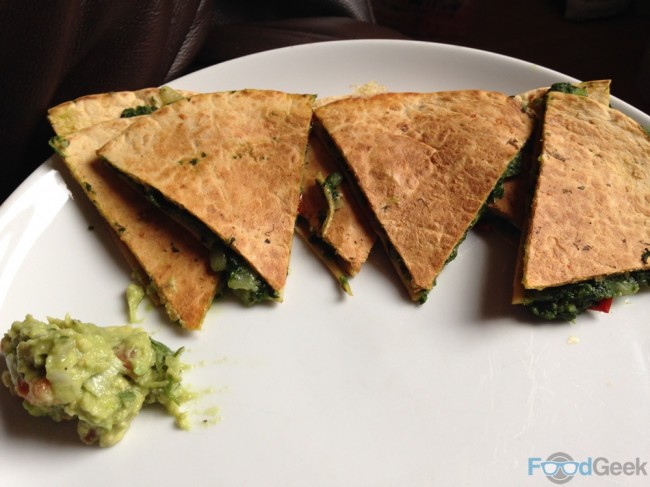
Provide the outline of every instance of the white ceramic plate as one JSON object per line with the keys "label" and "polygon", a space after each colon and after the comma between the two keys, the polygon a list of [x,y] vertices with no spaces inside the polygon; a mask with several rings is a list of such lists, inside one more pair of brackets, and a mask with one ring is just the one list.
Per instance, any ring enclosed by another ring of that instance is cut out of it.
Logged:
{"label": "white ceramic plate", "polygon": [[[308,486],[552,485],[536,467],[529,476],[529,458],[545,459],[560,451],[583,463],[602,457],[610,462],[650,461],[650,341],[648,292],[616,301],[610,314],[588,313],[572,324],[534,324],[527,314],[508,304],[515,250],[495,235],[471,232],[456,258],[442,273],[425,306],[412,305],[379,251],[352,283],[354,298],[342,295],[322,265],[296,239],[284,304],[246,309],[230,301],[213,305],[200,332],[186,334],[173,327],[160,311],[141,309],[142,326],[173,347],[186,346],[185,360],[194,366],[186,378],[194,388],[208,391],[188,407],[194,429],[180,432],[157,408],[148,408],[138,417],[122,442],[108,450],[80,444],[73,426],[30,417],[4,387],[0,391],[0,485],[130,485]],[[124,292],[130,273],[106,236],[92,208],[68,181],[59,159],[50,158],[5,202],[0,211],[0,319],[4,330],[30,312],[39,318],[71,316],[103,325],[125,323]],[[476,50],[428,43],[393,41],[348,41],[293,47],[254,55],[218,65],[176,80],[172,86],[201,91],[261,87],[334,96],[371,80],[395,90],[427,91],[470,88],[493,89],[514,93],[572,78],[529,63]],[[649,126],[650,118],[616,99],[614,105]],[[609,480],[641,485],[647,477],[620,475]],[[593,485],[604,485],[592,469]]]}

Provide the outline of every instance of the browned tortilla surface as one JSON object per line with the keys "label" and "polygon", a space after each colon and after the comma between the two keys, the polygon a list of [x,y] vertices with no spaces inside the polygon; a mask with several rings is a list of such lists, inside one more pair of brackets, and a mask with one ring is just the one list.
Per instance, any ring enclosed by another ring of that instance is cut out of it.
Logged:
{"label": "browned tortilla surface", "polygon": [[[207,249],[186,230],[149,203],[145,198],[127,184],[97,157],[96,150],[131,125],[133,119],[118,119],[100,123],[66,136],[67,144],[64,160],[76,180],[129,252],[126,256],[140,278],[140,269],[151,280],[159,299],[172,319],[188,329],[199,329],[217,291],[218,277],[209,267],[209,255]],[[150,283],[142,282],[145,287]]]}
{"label": "browned tortilla surface", "polygon": [[[350,294],[351,289],[347,285],[347,277],[356,275],[367,259],[376,239],[376,235],[369,222],[368,216],[357,200],[348,181],[344,178],[337,190],[342,198],[342,205],[333,211],[329,207],[318,178],[326,178],[334,172],[342,173],[341,164],[320,139],[313,131],[310,135],[303,172],[301,203],[299,209],[300,219],[297,226],[297,232],[320,258],[336,279],[345,284],[343,288]],[[352,97],[365,97],[386,91],[385,87],[372,81],[356,87],[353,93],[349,94],[316,99],[313,108],[342,99]]]}
{"label": "browned tortilla surface", "polygon": [[527,289],[540,289],[650,267],[650,263],[644,264],[642,257],[650,246],[650,139],[641,126],[622,113],[588,97],[554,93],[548,93],[544,122],[542,152],[540,158],[540,170],[530,218],[523,265],[523,284]]}
{"label": "browned tortilla surface", "polygon": [[[119,118],[125,109],[154,104],[158,107],[163,106],[159,88],[146,88],[138,91],[124,91],[101,93],[88,95],[62,103],[48,110],[48,119],[57,135],[64,135],[75,132],[97,123]],[[184,96],[188,96],[194,93],[181,90],[177,92]]]}
{"label": "browned tortilla surface", "polygon": [[529,176],[529,161],[525,159],[522,163],[522,169],[525,171],[516,176],[506,179],[503,184],[504,189],[503,196],[488,205],[488,209],[493,213],[505,219],[518,229],[522,229],[525,225],[525,221],[528,215],[527,207],[531,192]]}
{"label": "browned tortilla surface", "polygon": [[324,178],[335,172],[341,173],[341,169],[318,137],[313,132],[309,138],[309,145],[307,150],[303,175],[303,190],[300,208],[300,215],[306,219],[313,232],[320,236],[336,253],[346,264],[346,272],[352,276],[358,273],[362,265],[367,259],[376,238],[375,234],[367,220],[363,216],[363,212],[351,191],[348,182],[344,180],[337,189],[341,193],[343,200],[342,206],[336,210],[330,224],[324,229],[320,228],[323,215],[327,210],[327,202],[316,179],[320,173]]}
{"label": "browned tortilla surface", "polygon": [[[502,198],[496,200],[488,205],[489,210],[507,220],[516,227],[520,229],[524,228],[528,213],[532,190],[529,172],[530,168],[530,157],[535,155],[535,150],[524,152],[522,162],[522,170],[519,175],[509,178],[504,183],[504,194]],[[544,99],[549,87],[542,87],[519,94],[514,97],[521,105],[523,109],[528,111],[540,122],[543,115]],[[609,104],[609,97],[611,80],[594,80],[575,84],[579,87],[585,89],[589,97],[606,105]]]}
{"label": "browned tortilla surface", "polygon": [[429,290],[452,252],[472,223],[505,169],[527,140],[532,127],[532,121],[512,99],[501,93],[472,90],[462,91],[426,93],[385,93],[366,98],[343,99],[317,108],[314,113],[343,156],[385,237],[383,243],[398,254],[403,264],[395,263],[397,267],[405,267],[410,275],[405,281],[412,298],[417,299],[422,291]]}
{"label": "browned tortilla surface", "polygon": [[280,292],[285,286],[300,192],[300,182],[312,112],[312,96],[261,90],[243,90],[196,95],[164,107],[146,117],[140,117],[124,132],[104,146],[99,153],[114,166],[139,183],[157,189],[168,200],[196,217],[251,265],[274,290]]}

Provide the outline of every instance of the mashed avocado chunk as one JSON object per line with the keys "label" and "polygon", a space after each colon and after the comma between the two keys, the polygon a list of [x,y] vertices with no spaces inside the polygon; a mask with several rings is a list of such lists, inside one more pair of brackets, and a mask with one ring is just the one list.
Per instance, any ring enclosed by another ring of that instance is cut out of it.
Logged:
{"label": "mashed avocado chunk", "polygon": [[140,304],[145,298],[145,289],[141,286],[135,283],[131,283],[127,286],[126,293],[126,298],[128,310],[129,323],[136,323],[140,321],[137,316],[137,311]]}
{"label": "mashed avocado chunk", "polygon": [[0,342],[0,349],[6,360],[8,370],[2,373],[2,382],[15,394],[22,398],[25,409],[34,416],[47,416],[56,421],[78,419],[78,433],[83,442],[89,444],[97,443],[103,447],[111,446],[121,440],[144,403],[161,403],[182,427],[185,419],[179,405],[190,396],[181,385],[182,364],[179,358],[182,348],[175,352],[151,338],[144,330],[127,326],[100,327],[74,320],[67,316],[62,320],[48,318],[48,322],[41,322],[28,315],[24,321],[16,321]]}

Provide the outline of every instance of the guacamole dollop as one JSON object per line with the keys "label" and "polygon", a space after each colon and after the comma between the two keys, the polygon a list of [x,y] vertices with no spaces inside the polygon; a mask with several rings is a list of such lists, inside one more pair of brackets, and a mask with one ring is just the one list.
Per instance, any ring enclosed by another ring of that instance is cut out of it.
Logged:
{"label": "guacamole dollop", "polygon": [[44,323],[28,314],[24,321],[15,321],[0,342],[0,350],[6,359],[7,369],[2,375],[2,381],[12,392],[22,398],[24,408],[33,416],[47,416],[56,421],[78,419],[78,434],[84,443],[109,447],[120,441],[144,404],[160,402],[176,419],[181,428],[186,424],[186,419],[180,409],[181,403],[190,396],[181,384],[183,365],[180,359],[181,349],[174,352],[164,345],[152,339],[144,330],[128,326],[102,327],[72,319],[68,316],[63,320],[50,318]]}

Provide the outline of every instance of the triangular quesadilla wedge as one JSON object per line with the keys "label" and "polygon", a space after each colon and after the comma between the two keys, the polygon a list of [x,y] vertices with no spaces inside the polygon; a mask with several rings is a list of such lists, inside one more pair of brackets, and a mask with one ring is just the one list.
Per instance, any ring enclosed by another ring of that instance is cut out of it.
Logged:
{"label": "triangular quesadilla wedge", "polygon": [[456,250],[475,221],[509,166],[531,135],[533,122],[513,99],[501,93],[473,90],[451,92],[379,94],[368,98],[350,98],[331,103],[315,109],[316,129],[341,155],[346,165],[346,176],[355,182],[360,196],[364,199],[371,214],[374,227],[413,301],[423,302],[445,264],[455,257]]}
{"label": "triangular quesadilla wedge", "polygon": [[311,133],[305,159],[301,199],[296,229],[298,233],[320,258],[348,294],[352,294],[347,278],[357,275],[368,256],[377,237],[368,222],[341,173],[338,165],[316,134]]}
{"label": "triangular quesadilla wedge", "polygon": [[96,150],[129,127],[135,119],[116,119],[89,126],[83,130],[54,138],[51,143],[62,157],[69,170],[111,229],[120,250],[133,270],[133,275],[148,293],[156,304],[162,304],[173,321],[188,329],[199,329],[217,291],[219,282],[217,274],[210,269],[209,254],[203,245],[185,229],[170,219],[127,184],[98,158]]}
{"label": "triangular quesadilla wedge", "polygon": [[135,91],[120,91],[88,95],[62,103],[48,110],[48,118],[56,134],[61,136],[78,131],[97,123],[110,120],[149,114],[163,106],[195,93],[193,92],[173,89],[166,86],[159,88],[147,88]]}
{"label": "triangular quesadilla wedge", "polygon": [[[503,197],[496,199],[488,205],[488,209],[491,213],[504,219],[520,231],[526,223],[531,196],[530,173],[531,158],[538,153],[532,143],[522,153],[522,158],[520,171],[511,177],[506,178],[503,183]],[[515,100],[520,103],[521,107],[533,116],[537,124],[541,124],[543,113],[544,99],[550,87],[541,87],[514,96]],[[611,80],[598,80],[578,83],[574,86],[584,90],[588,96],[606,105],[609,103],[610,86]]]}
{"label": "triangular quesadilla wedge", "polygon": [[[577,94],[589,97],[604,106],[610,106],[610,94],[611,80],[597,80],[577,83],[559,82],[549,87],[539,88],[516,96],[524,108],[532,112],[536,121],[536,132],[534,145],[529,153],[521,174],[513,179],[510,186],[503,185],[511,192],[503,197],[512,199],[516,209],[506,210],[500,213],[492,208],[493,212],[505,220],[509,220],[518,230],[518,250],[513,282],[512,304],[523,304],[525,292],[522,282],[523,274],[523,262],[525,238],[528,231],[529,216],[535,190],[536,178],[539,168],[539,157],[542,150],[542,133],[546,100],[546,95],[551,91],[559,91]],[[515,223],[513,217],[514,212],[518,212],[519,220]]]}
{"label": "triangular quesadilla wedge", "polygon": [[[356,275],[366,261],[376,240],[376,236],[363,209],[359,204],[353,194],[349,184],[343,177],[339,163],[315,133],[311,131],[303,171],[301,200],[296,228],[297,232],[322,261],[337,280],[344,291],[351,295],[352,291],[348,279]],[[353,94],[316,99],[314,108],[348,97],[365,97],[386,91],[385,87],[373,82],[356,87]]]}
{"label": "triangular quesadilla wedge", "polygon": [[617,296],[631,294],[648,285],[650,272],[650,137],[639,124],[624,114],[577,90],[551,91],[546,96],[541,151],[527,233],[523,243],[522,282],[524,288],[523,303],[541,318],[571,320],[586,309]]}
{"label": "triangular quesadilla wedge", "polygon": [[270,299],[281,300],[286,281],[300,194],[301,175],[311,120],[313,96],[266,90],[243,90],[195,95],[161,108],[149,116],[139,118],[125,131],[97,152],[151,199],[197,234],[211,250],[213,269],[224,273],[229,288],[248,304]]}

